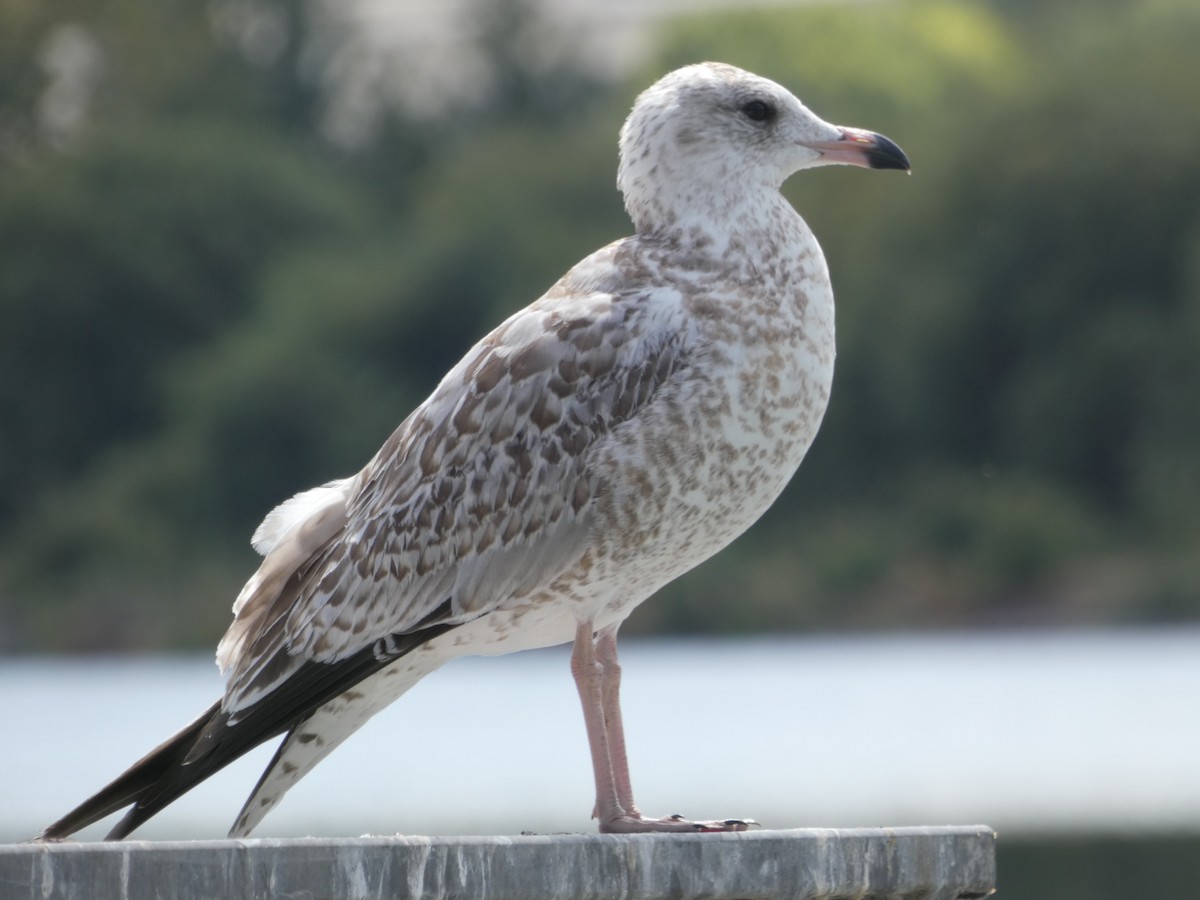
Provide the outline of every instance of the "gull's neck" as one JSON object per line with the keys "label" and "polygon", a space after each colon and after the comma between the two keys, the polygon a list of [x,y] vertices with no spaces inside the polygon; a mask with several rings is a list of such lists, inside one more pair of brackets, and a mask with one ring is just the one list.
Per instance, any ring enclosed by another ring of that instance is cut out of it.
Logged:
{"label": "gull's neck", "polygon": [[627,204],[639,235],[645,242],[658,244],[693,258],[700,256],[732,264],[741,259],[783,259],[806,251],[813,236],[800,216],[776,188],[762,184],[751,189],[722,191],[706,194],[695,193],[677,198],[675,203]]}

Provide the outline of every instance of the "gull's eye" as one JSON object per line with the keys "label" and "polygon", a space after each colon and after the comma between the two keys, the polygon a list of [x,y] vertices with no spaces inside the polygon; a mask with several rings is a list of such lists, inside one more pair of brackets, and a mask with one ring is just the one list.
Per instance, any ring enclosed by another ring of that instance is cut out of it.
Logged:
{"label": "gull's eye", "polygon": [[764,122],[769,121],[775,118],[776,112],[775,108],[769,103],[760,99],[755,99],[749,101],[742,105],[741,112],[748,118],[756,122]]}

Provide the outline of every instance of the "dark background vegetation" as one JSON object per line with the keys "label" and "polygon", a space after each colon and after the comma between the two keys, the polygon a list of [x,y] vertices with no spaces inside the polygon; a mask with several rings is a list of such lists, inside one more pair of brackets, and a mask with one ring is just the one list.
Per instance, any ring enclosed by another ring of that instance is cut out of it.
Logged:
{"label": "dark background vegetation", "polygon": [[629,230],[614,184],[616,130],[636,91],[669,67],[709,57],[734,62],[790,85],[822,116],[891,134],[915,161],[912,178],[832,168],[794,178],[787,191],[822,238],[839,294],[839,366],[831,411],[799,478],[750,536],[637,612],[631,629],[683,632],[999,624],[1154,622],[1194,619],[1200,604],[1200,364],[1200,105],[1195,102],[1200,11],[1192,2],[832,4],[683,18],[664,27],[654,58],[618,85],[526,51],[534,12],[516,0],[480,6],[469,51],[488,64],[478,91],[411,114],[381,99],[367,133],[350,143],[328,133],[338,55],[354,38],[309,7],[268,0],[74,2],[0,5],[0,646],[29,651],[211,645],[228,620],[228,602],[255,563],[246,538],[267,510],[296,491],[355,471],[476,337],[541,292],[578,257]]}
{"label": "dark background vegetation", "polygon": [[[231,597],[256,564],[247,537],[267,510],[296,491],[355,471],[476,337],[539,294],[579,257],[630,230],[614,186],[617,128],[637,91],[672,66],[714,57],[788,84],[824,118],[888,133],[911,155],[913,177],[830,169],[796,177],[786,190],[823,240],[839,300],[839,364],[831,412],[798,478],[751,535],[638,611],[630,630],[688,632],[1195,621],[1200,607],[1200,102],[1200,8],[1192,0],[843,3],[679,18],[663,28],[653,57],[616,84],[570,64],[571,54],[530,55],[531,8],[516,0],[480,5],[469,50],[488,74],[473,95],[426,103],[419,115],[380,98],[369,127],[350,140],[331,131],[339,65],[354,35],[313,6],[274,0],[0,2],[0,648],[22,652],[211,647],[228,621]],[[1075,895],[1065,883],[1045,897],[1170,896],[1168,888],[1102,894],[1107,879]],[[1174,871],[1120,842],[1090,859],[1140,859],[1151,876]],[[1034,847],[1020,872],[1040,872]]]}

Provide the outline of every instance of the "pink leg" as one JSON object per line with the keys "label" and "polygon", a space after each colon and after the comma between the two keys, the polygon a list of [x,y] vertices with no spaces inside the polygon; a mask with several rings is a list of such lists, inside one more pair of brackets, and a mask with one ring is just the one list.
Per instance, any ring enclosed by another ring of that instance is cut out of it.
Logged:
{"label": "pink leg", "polygon": [[593,813],[602,832],[674,831],[679,832],[714,831],[744,831],[756,821],[733,819],[709,821],[691,821],[677,815],[656,819],[647,818],[638,810],[632,794],[620,707],[619,692],[621,672],[617,656],[617,626],[608,627],[593,638],[592,623],[584,622],[577,630],[570,666],[580,695],[592,757],[596,787],[596,803]]}
{"label": "pink leg", "polygon": [[627,814],[640,818],[641,814],[633,798],[620,705],[621,670],[617,656],[617,626],[612,626],[598,633],[595,640],[596,657],[602,669],[602,705],[617,801]]}
{"label": "pink leg", "polygon": [[603,710],[602,666],[596,659],[591,622],[582,622],[577,629],[571,659],[571,669],[580,697],[593,765],[596,793],[596,804],[592,813],[602,824],[609,819],[619,817],[623,812],[617,799]]}

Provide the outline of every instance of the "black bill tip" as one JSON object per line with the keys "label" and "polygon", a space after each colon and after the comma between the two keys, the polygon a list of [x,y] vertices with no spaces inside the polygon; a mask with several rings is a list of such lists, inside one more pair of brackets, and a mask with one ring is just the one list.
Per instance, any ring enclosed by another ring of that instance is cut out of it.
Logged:
{"label": "black bill tip", "polygon": [[876,134],[874,138],[873,146],[866,150],[866,157],[870,168],[877,169],[896,169],[911,172],[911,165],[904,151],[892,140],[882,135]]}

